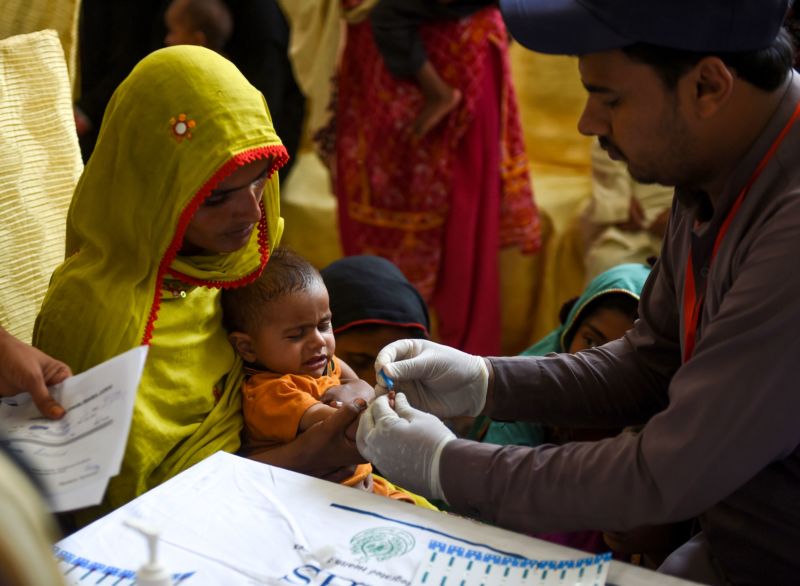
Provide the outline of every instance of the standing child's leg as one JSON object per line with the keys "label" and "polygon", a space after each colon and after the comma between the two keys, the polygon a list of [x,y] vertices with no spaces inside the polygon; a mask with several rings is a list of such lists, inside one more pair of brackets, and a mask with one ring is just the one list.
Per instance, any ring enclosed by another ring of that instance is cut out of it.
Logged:
{"label": "standing child's leg", "polygon": [[446,14],[445,9],[432,0],[380,0],[370,14],[370,20],[376,44],[387,68],[397,78],[415,78],[418,82],[424,98],[424,104],[413,125],[414,135],[421,136],[431,129],[456,107],[461,97],[460,92],[446,84],[430,62],[417,29],[422,23],[441,19]]}
{"label": "standing child's leg", "polygon": [[423,106],[412,127],[414,134],[420,138],[434,127],[457,106],[461,99],[461,92],[457,89],[450,86],[444,81],[430,62],[427,59],[415,75],[425,100]]}

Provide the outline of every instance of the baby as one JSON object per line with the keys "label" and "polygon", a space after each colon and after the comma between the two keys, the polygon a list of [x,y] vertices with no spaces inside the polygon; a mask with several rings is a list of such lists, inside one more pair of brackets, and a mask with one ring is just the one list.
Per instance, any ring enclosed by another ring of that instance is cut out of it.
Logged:
{"label": "baby", "polygon": [[172,0],[165,14],[165,23],[168,31],[164,41],[166,46],[181,45],[195,45],[204,46],[217,52],[221,53],[232,32],[233,24],[230,12],[222,0]]}
{"label": "baby", "polygon": [[[340,384],[342,363],[334,357],[335,345],[327,290],[319,273],[309,262],[287,248],[277,248],[272,254],[262,275],[253,283],[245,287],[224,290],[222,298],[224,321],[232,345],[245,363],[248,376],[243,388],[244,441],[243,446],[245,451],[288,443],[305,430],[335,412],[335,407],[322,403],[320,399],[329,388]],[[381,478],[372,476],[371,464],[362,464],[342,484],[413,503],[413,499]]]}

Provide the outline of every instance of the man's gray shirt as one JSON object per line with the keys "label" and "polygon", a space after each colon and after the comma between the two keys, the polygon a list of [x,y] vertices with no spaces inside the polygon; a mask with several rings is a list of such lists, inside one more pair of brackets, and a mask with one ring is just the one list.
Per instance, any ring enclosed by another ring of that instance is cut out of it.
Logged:
{"label": "man's gray shirt", "polygon": [[490,359],[495,373],[493,418],[504,420],[529,420],[567,426],[607,428],[648,422],[643,431],[596,442],[532,448],[495,446],[458,440],[448,443],[441,458],[441,479],[446,499],[456,508],[512,529],[542,531],[590,529],[619,530],[698,517],[716,563],[732,583],[794,583],[800,572],[800,121],[793,126],[745,198],[710,267],[696,266],[699,291],[706,290],[694,354],[683,364],[683,305],[685,273],[690,246],[697,252],[712,246],[719,226],[765,153],[793,114],[800,98],[800,82],[795,75],[774,116],[732,173],[710,220],[696,227],[699,194],[677,192],[662,253],[642,293],[637,323],[622,339],[580,354]]}

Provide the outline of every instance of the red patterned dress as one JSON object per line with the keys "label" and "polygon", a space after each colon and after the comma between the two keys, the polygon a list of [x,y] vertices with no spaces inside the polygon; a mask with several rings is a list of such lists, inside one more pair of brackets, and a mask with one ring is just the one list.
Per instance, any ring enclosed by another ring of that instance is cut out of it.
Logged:
{"label": "red patterned dress", "polygon": [[397,80],[387,71],[375,45],[369,21],[349,26],[339,77],[336,146],[336,192],[339,203],[339,223],[345,255],[375,254],[393,261],[422,294],[437,314],[441,342],[480,355],[499,354],[501,333],[498,252],[503,246],[518,246],[523,252],[534,253],[540,248],[539,219],[532,192],[517,105],[509,68],[506,30],[498,9],[491,7],[459,21],[437,21],[419,29],[431,62],[446,82],[462,91],[462,100],[458,107],[421,139],[415,141],[410,129],[423,101],[415,80]]}

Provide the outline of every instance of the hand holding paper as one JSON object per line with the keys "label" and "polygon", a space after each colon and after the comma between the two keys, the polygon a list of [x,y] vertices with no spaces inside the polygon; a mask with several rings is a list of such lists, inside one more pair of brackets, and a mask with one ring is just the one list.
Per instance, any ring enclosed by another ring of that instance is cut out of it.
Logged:
{"label": "hand holding paper", "polygon": [[61,382],[71,374],[69,367],[64,363],[54,359],[35,348],[24,343],[0,328],[0,355],[3,359],[0,369],[0,396],[13,396],[24,392],[28,392],[41,413],[47,417],[57,419],[63,416],[64,410],[52,397],[46,386]]}
{"label": "hand holding paper", "polygon": [[48,491],[54,511],[65,511],[97,504],[102,500],[109,478],[118,473],[125,448],[136,394],[147,354],[147,347],[142,345],[76,376],[68,378],[58,385],[49,389],[54,399],[66,409],[65,416],[56,422],[42,416],[30,395],[18,395],[12,399],[4,398],[0,407],[0,427],[6,435],[12,449],[28,462],[34,474],[39,477]]}

